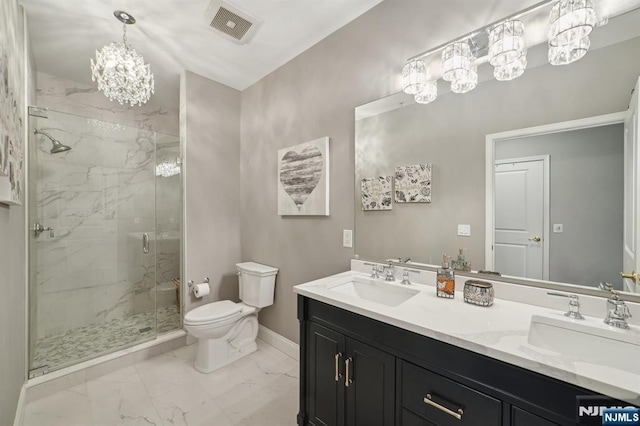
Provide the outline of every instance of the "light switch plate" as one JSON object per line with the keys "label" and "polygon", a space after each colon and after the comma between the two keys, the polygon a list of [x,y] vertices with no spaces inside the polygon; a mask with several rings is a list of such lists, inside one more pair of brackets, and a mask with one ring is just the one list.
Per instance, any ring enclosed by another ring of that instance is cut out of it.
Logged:
{"label": "light switch plate", "polygon": [[563,224],[553,224],[553,232],[556,233],[563,233]]}
{"label": "light switch plate", "polygon": [[348,248],[352,248],[353,246],[353,238],[352,240],[353,235],[352,230],[344,229],[343,232],[343,247]]}
{"label": "light switch plate", "polygon": [[470,229],[470,225],[466,224],[458,224],[458,236],[470,236],[471,231]]}

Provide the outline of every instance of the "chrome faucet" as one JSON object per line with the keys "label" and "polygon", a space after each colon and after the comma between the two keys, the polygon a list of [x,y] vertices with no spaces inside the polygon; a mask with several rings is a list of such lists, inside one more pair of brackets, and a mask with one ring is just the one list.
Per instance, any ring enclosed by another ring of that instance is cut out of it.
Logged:
{"label": "chrome faucet", "polygon": [[389,265],[383,267],[383,271],[385,272],[385,281],[395,281],[395,266],[391,263],[393,262],[389,261]]}
{"label": "chrome faucet", "polygon": [[406,285],[410,285],[411,283],[409,279],[409,274],[410,272],[418,274],[420,274],[420,271],[418,270],[409,269],[405,268],[403,272],[403,278],[401,282],[401,284]]}
{"label": "chrome faucet", "polygon": [[629,325],[627,324],[626,319],[632,316],[627,305],[626,305],[624,301],[619,298],[619,293],[610,289],[611,295],[607,300],[607,314],[604,320],[604,323],[617,328],[628,329]]}
{"label": "chrome faucet", "polygon": [[574,294],[567,294],[551,292],[546,293],[552,296],[565,297],[569,298],[569,310],[564,315],[573,319],[584,320],[584,317],[580,314],[579,309],[580,307],[578,295]]}
{"label": "chrome faucet", "polygon": [[379,275],[380,270],[378,269],[378,265],[374,263],[365,262],[364,265],[373,267],[372,268],[370,278],[378,279],[380,278]]}

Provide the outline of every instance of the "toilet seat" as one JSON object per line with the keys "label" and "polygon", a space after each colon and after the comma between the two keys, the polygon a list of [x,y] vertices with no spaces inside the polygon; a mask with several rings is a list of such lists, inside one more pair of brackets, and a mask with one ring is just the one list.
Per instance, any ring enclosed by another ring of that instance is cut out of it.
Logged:
{"label": "toilet seat", "polygon": [[234,321],[242,315],[243,307],[242,305],[228,300],[223,300],[198,307],[190,311],[184,316],[184,325],[192,325],[196,326],[201,325],[210,325],[223,322]]}

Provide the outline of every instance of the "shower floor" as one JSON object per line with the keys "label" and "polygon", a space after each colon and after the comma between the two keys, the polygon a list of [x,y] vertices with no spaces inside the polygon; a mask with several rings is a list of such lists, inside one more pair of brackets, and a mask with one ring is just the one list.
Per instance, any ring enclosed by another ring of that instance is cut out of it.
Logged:
{"label": "shower floor", "polygon": [[[154,318],[155,310],[149,311],[111,320],[106,322],[72,329],[63,334],[40,339],[36,342],[33,360],[33,369],[47,365],[50,371],[72,365],[78,362],[111,352],[115,350],[155,336]],[[181,328],[181,316],[175,304],[157,308],[157,335]]]}

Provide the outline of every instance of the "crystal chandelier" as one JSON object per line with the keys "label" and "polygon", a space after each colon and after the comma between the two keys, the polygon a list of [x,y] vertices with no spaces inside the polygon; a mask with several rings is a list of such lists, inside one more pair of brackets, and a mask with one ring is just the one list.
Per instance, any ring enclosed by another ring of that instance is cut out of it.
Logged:
{"label": "crystal chandelier", "polygon": [[179,174],[181,170],[180,165],[176,160],[171,161],[166,161],[156,165],[156,176],[166,177],[170,177]]}
{"label": "crystal chandelier", "polygon": [[149,65],[144,63],[144,59],[127,43],[126,26],[136,22],[133,16],[123,11],[114,11],[115,17],[124,24],[123,29],[123,41],[111,43],[95,53],[95,60],[91,59],[92,80],[98,82],[98,89],[104,93],[111,101],[116,100],[121,104],[128,103],[132,106],[145,104],[154,92],[154,78]]}

